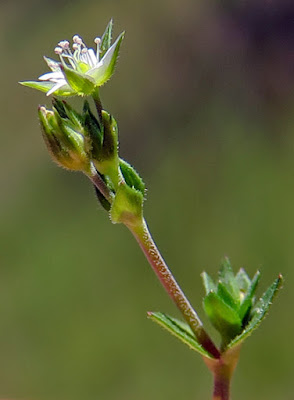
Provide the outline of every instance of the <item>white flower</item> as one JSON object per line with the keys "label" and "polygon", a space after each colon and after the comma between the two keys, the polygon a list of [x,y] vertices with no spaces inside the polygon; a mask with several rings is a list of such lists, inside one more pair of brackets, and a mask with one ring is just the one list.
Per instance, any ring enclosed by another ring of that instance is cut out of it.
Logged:
{"label": "white flower", "polygon": [[64,40],[59,42],[54,52],[59,56],[60,61],[56,61],[46,57],[44,58],[51,71],[40,76],[38,81],[32,81],[20,82],[24,85],[46,92],[47,96],[54,94],[62,96],[85,95],[89,95],[98,87],[102,86],[113,74],[116,64],[120,47],[124,34],[120,34],[114,44],[110,46],[111,29],[112,24],[109,29],[107,28],[102,38],[96,38],[94,41],[96,45],[96,50],[86,47],[81,37],[76,34],[73,38],[73,44],[71,49],[69,41]]}

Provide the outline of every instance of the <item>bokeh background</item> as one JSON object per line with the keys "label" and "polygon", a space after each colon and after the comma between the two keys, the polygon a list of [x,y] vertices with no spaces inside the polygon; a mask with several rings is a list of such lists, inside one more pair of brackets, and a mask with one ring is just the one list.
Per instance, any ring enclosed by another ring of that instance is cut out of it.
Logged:
{"label": "bokeh background", "polygon": [[58,41],[79,33],[89,45],[94,37],[102,33],[111,16],[115,19],[115,35],[127,30],[116,74],[102,90],[103,105],[119,120],[121,156],[133,164],[145,179],[148,189],[145,214],[156,241],[178,280],[202,317],[200,274],[204,269],[214,276],[223,256],[228,255],[235,268],[245,267],[251,275],[260,267],[263,275],[260,294],[281,271],[286,277],[285,288],[261,328],[244,344],[232,388],[234,399],[289,400],[293,397],[294,207],[294,3],[290,0],[208,0],[105,1],[99,0],[2,0],[0,6],[1,91],[0,204],[0,397],[9,399],[116,400],[210,399],[211,378],[200,357],[146,319],[146,310],[161,310],[178,317],[177,311],[161,288],[129,232],[123,226],[113,226],[97,203],[91,186],[82,174],[66,172],[52,163],[40,135],[36,111],[38,103],[50,106],[50,100],[42,94],[18,85],[16,81],[35,79],[47,70],[41,55],[54,56],[53,49]]}

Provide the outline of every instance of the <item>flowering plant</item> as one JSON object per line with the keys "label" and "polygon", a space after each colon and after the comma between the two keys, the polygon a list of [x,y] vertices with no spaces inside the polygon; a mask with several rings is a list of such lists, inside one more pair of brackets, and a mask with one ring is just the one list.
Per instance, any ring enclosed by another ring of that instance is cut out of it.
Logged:
{"label": "flowering plant", "polygon": [[124,33],[120,34],[111,46],[112,20],[101,37],[94,40],[97,46],[96,51],[87,48],[83,41],[78,35],[73,36],[72,51],[68,41],[61,41],[54,50],[61,60],[58,62],[44,57],[51,71],[39,77],[39,81],[24,81],[23,85],[45,92],[49,96],[53,94],[58,97],[75,96],[89,97],[94,102],[96,113],[92,111],[89,101],[85,98],[81,112],[76,110],[63,100],[54,97],[51,110],[39,106],[39,118],[45,143],[54,161],[66,169],[83,172],[95,186],[97,197],[113,223],[122,223],[131,231],[160,282],[183,316],[183,322],[161,312],[148,312],[148,317],[168,331],[196,352],[200,353],[214,377],[213,400],[228,400],[231,378],[238,360],[241,344],[259,325],[268,311],[273,299],[282,285],[281,274],[257,301],[256,291],[260,278],[258,271],[251,280],[243,268],[235,275],[228,259],[223,260],[216,282],[206,273],[201,273],[206,293],[203,300],[204,311],[212,324],[220,334],[220,344],[215,344],[205,329],[201,320],[178,284],[153,241],[143,214],[143,205],[145,198],[145,184],[134,168],[119,156],[118,141],[118,127],[114,117],[103,108],[98,89],[113,75]]}

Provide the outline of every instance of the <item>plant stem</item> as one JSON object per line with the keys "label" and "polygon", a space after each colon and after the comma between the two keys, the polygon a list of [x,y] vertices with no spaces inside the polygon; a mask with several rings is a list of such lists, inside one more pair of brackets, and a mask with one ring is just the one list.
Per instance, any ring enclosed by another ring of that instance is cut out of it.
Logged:
{"label": "plant stem", "polygon": [[231,377],[228,373],[228,368],[227,366],[223,366],[220,364],[219,368],[217,368],[215,373],[214,374],[214,383],[213,400],[229,400],[230,396],[230,385]]}
{"label": "plant stem", "polygon": [[211,354],[216,358],[219,358],[220,354],[218,350],[204,329],[202,323],[197,314],[182,291],[165,262],[154,242],[148,229],[148,226],[143,218],[140,224],[134,225],[126,225],[130,230],[136,239],[148,261],[161,283],[188,323],[201,345]]}
{"label": "plant stem", "polygon": [[109,203],[111,203],[113,198],[113,194],[109,189],[98,172],[97,171],[93,164],[91,164],[90,171],[87,175],[92,182]]}
{"label": "plant stem", "polygon": [[205,363],[213,374],[214,383],[214,387],[212,400],[230,400],[230,387],[232,376],[237,364],[239,357],[240,349],[240,345],[239,345],[227,350],[223,353],[221,355],[219,359],[210,359],[206,357],[202,357]]}

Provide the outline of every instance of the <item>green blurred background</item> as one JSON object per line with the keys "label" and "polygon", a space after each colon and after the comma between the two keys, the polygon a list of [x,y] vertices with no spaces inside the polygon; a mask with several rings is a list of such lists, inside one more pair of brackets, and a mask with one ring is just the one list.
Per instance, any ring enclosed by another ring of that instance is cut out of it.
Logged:
{"label": "green blurred background", "polygon": [[41,55],[53,56],[53,49],[58,41],[79,33],[89,45],[94,37],[102,33],[111,16],[115,19],[115,35],[127,30],[116,74],[102,91],[104,106],[119,120],[121,156],[133,164],[145,179],[148,189],[145,214],[155,239],[178,280],[202,317],[201,301],[203,293],[199,276],[203,269],[214,275],[223,256],[228,254],[235,268],[245,267],[251,275],[260,267],[263,275],[260,294],[281,271],[286,277],[285,288],[260,329],[244,344],[233,384],[233,399],[292,400],[293,358],[294,207],[294,5],[292,1],[274,0],[236,1],[158,0],[141,1],[63,0],[2,0],[0,5],[1,91],[1,176],[0,366],[0,397],[14,399],[152,400],[210,399],[211,378],[200,357],[146,319],[146,310],[160,310],[179,317],[177,311],[159,285],[132,237],[124,227],[111,225],[106,214],[99,208],[92,187],[83,175],[66,172],[52,163],[40,135],[36,110],[38,104],[50,105],[50,100],[42,94],[18,85],[16,81],[35,79],[47,70]]}

